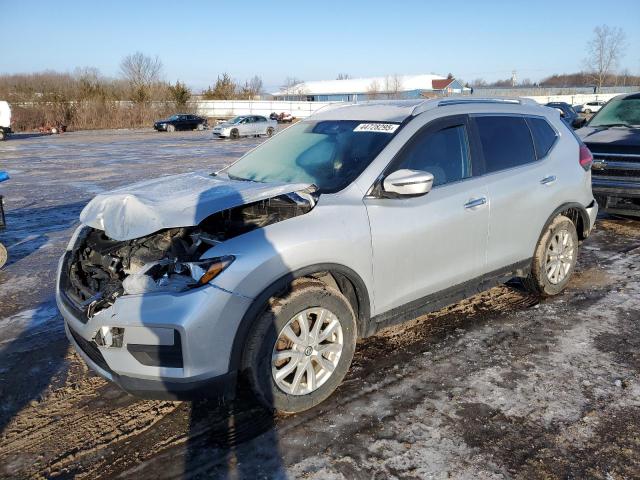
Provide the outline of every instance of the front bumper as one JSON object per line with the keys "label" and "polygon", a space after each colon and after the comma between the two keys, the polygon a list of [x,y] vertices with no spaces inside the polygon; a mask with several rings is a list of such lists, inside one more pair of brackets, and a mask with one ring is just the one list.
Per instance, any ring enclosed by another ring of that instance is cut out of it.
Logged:
{"label": "front bumper", "polygon": [[236,371],[226,373],[210,378],[185,382],[161,379],[152,379],[140,378],[119,374],[110,369],[104,362],[104,358],[100,359],[95,357],[95,351],[80,340],[79,342],[76,332],[72,333],[69,325],[65,320],[65,331],[68,339],[77,353],[90,368],[104,378],[116,384],[125,391],[142,398],[151,399],[180,400],[189,400],[201,397],[232,398],[235,392],[237,377]]}
{"label": "front bumper", "polygon": [[220,138],[226,138],[230,136],[230,132],[222,130],[220,130],[216,131],[215,128],[212,132],[212,136],[213,135]]}
{"label": "front bumper", "polygon": [[640,216],[640,180],[633,178],[614,178],[610,177],[602,178],[593,175],[592,180],[592,190],[595,198],[605,211],[612,213],[616,213],[626,215]]}
{"label": "front bumper", "polygon": [[165,124],[162,125],[158,124],[154,124],[154,129],[157,131],[166,131],[167,127],[167,125]]}
{"label": "front bumper", "polygon": [[[230,362],[235,335],[242,318],[251,303],[251,299],[225,291],[211,285],[183,293],[161,293],[122,296],[112,305],[88,319],[75,307],[58,285],[56,296],[58,307],[65,321],[65,330],[70,341],[78,353],[89,366],[103,377],[118,384],[127,391],[148,398],[185,398],[204,392],[218,396],[233,390],[236,373]],[[182,356],[180,365],[149,362],[141,363],[139,355],[129,347],[148,346],[152,348],[160,346],[172,346],[177,337]],[[98,346],[94,340],[96,333],[103,327],[124,328],[122,347]]]}

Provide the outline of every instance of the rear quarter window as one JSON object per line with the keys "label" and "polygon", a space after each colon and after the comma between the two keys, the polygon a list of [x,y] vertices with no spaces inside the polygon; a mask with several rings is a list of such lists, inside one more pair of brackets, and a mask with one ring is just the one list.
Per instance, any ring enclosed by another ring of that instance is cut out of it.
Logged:
{"label": "rear quarter window", "polygon": [[531,133],[523,116],[495,115],[482,115],[474,118],[477,128],[484,156],[486,174],[531,163],[537,161]]}
{"label": "rear quarter window", "polygon": [[527,117],[526,121],[531,131],[535,148],[537,158],[540,159],[547,155],[555,143],[557,136],[556,132],[545,119],[536,117]]}

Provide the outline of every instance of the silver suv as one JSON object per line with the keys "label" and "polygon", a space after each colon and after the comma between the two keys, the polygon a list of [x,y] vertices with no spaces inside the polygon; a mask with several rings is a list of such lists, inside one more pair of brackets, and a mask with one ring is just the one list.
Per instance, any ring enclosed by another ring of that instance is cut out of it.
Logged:
{"label": "silver suv", "polygon": [[562,121],[557,111],[525,100],[484,100],[448,99],[364,103],[326,109],[290,127],[218,173],[192,173],[151,180],[96,196],[82,212],[81,223],[60,262],[57,298],[69,339],[81,357],[100,375],[141,396],[181,398],[200,392],[221,394],[234,391],[237,375],[243,373],[260,401],[282,412],[299,412],[322,402],[336,389],[349,369],[357,339],[372,335],[384,327],[427,313],[517,276],[529,288],[542,296],[561,293],[572,275],[578,254],[578,243],[591,233],[598,209],[591,192],[590,154]]}

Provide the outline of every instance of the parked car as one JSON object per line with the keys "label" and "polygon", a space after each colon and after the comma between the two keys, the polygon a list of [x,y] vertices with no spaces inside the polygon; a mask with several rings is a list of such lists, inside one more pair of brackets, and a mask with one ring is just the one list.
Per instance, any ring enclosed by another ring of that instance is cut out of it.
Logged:
{"label": "parked car", "polygon": [[92,369],[129,391],[151,397],[167,396],[181,398],[200,388],[210,393],[232,392],[238,375],[244,373],[256,396],[267,406],[283,412],[299,412],[319,404],[335,390],[349,369],[358,338],[369,336],[385,327],[437,309],[517,276],[531,291],[543,296],[559,294],[567,285],[576,265],[579,242],[591,233],[598,209],[591,192],[590,154],[555,112],[526,100],[437,99],[370,102],[327,109],[297,123],[215,174],[193,173],[155,179],[98,195],[81,211],[80,222],[60,262],[56,297],[71,344]]}
{"label": "parked car", "polygon": [[295,118],[290,113],[282,112],[278,114],[274,112],[270,114],[270,119],[273,120],[277,121],[279,123],[292,123]]}
{"label": "parked car", "polygon": [[578,128],[582,127],[586,123],[586,119],[580,116],[571,105],[565,102],[550,102],[546,104],[547,107],[554,108],[559,111],[561,117],[570,127],[574,128]]}
{"label": "parked car", "polygon": [[11,110],[9,104],[5,101],[0,101],[0,141],[4,140],[12,133],[11,126]]}
{"label": "parked car", "polygon": [[594,157],[593,172],[593,191],[598,202],[607,212],[640,217],[640,93],[616,96],[606,104],[584,127],[576,132],[592,152]]}
{"label": "parked car", "polygon": [[263,116],[251,115],[241,115],[233,118],[223,123],[217,125],[212,129],[212,133],[215,137],[224,138],[238,138],[246,136],[254,136],[265,135],[270,137],[275,133],[277,126],[277,122],[270,120]]}
{"label": "parked car", "polygon": [[165,131],[172,132],[178,130],[204,130],[208,125],[207,119],[196,115],[188,114],[176,114],[164,120],[160,120],[154,123],[154,129],[158,131]]}
{"label": "parked car", "polygon": [[593,101],[585,103],[578,107],[576,110],[581,113],[589,114],[598,112],[607,102],[599,100],[597,101]]}

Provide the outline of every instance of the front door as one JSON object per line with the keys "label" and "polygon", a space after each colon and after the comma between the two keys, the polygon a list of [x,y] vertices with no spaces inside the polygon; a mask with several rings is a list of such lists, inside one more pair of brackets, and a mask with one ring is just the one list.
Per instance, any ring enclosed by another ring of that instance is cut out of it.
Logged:
{"label": "front door", "polygon": [[483,179],[473,176],[473,149],[470,141],[468,116],[453,116],[433,121],[417,132],[387,169],[385,176],[401,168],[425,171],[434,174],[434,186],[428,194],[412,198],[386,198],[382,195],[365,197],[364,201],[369,215],[373,250],[373,268],[375,299],[375,313],[379,314],[410,302],[461,284],[484,274],[489,212],[488,192]]}

